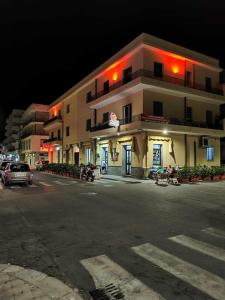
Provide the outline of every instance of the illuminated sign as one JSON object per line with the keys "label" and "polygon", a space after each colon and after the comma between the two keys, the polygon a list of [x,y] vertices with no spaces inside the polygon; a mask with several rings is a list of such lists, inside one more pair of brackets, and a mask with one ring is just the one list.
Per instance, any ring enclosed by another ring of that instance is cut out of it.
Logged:
{"label": "illuminated sign", "polygon": [[109,122],[108,125],[112,127],[119,127],[119,120],[117,118],[116,114],[114,112],[110,112],[109,118]]}

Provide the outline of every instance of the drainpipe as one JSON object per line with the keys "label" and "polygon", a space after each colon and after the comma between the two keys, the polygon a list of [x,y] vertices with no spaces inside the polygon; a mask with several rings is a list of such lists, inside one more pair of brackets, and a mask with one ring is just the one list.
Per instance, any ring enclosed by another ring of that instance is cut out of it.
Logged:
{"label": "drainpipe", "polygon": [[[64,120],[62,116],[62,158],[61,159],[63,164],[64,158],[63,160],[64,154]],[[64,107],[64,102],[62,105],[62,108],[64,108],[63,105]],[[63,112],[64,114],[64,109]]]}
{"label": "drainpipe", "polygon": [[185,168],[187,165],[187,134],[184,135],[185,147]]}

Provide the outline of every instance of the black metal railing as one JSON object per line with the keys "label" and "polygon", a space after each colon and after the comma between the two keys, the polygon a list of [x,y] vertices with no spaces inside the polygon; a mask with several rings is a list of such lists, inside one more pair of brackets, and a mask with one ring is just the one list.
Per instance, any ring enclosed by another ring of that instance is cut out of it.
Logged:
{"label": "black metal railing", "polygon": [[45,144],[46,144],[57,141],[62,141],[62,138],[60,137],[55,137],[53,138],[46,139],[42,142]]}
{"label": "black metal railing", "polygon": [[[216,129],[222,130],[223,128],[222,123],[220,122],[216,119],[214,123],[213,124],[209,124],[205,122],[195,121],[190,121],[186,119],[171,118],[167,118],[162,116],[157,116],[144,114],[141,114],[133,116],[130,118],[120,119],[119,122],[120,126],[131,123],[139,121],[145,122],[162,123],[168,124],[185,126],[196,127],[201,128]],[[106,123],[100,123],[97,125],[93,127],[91,127],[90,131],[93,132],[110,128],[114,128],[111,126],[109,126],[108,122]]]}
{"label": "black metal railing", "polygon": [[94,95],[90,96],[88,101],[86,102],[91,102],[103,96],[120,87],[135,79],[140,77],[144,77],[158,80],[170,83],[195,89],[215,94],[219,95],[223,95],[223,91],[222,88],[218,87],[219,88],[213,88],[215,87],[208,88],[204,85],[197,83],[192,82],[188,82],[184,79],[179,78],[165,75],[161,76],[163,77],[155,76],[155,75],[153,71],[142,69],[141,69],[134,72],[133,72],[129,78],[129,80],[122,80],[118,81],[110,86],[109,86],[107,90],[103,90],[99,92]]}
{"label": "black metal railing", "polygon": [[62,117],[60,116],[56,116],[48,120],[44,123],[44,126],[48,125],[53,122],[57,120],[62,121]]}
{"label": "black metal railing", "polygon": [[27,130],[29,131],[25,131],[21,133],[21,138],[23,138],[33,135],[47,135],[45,131],[43,130]]}

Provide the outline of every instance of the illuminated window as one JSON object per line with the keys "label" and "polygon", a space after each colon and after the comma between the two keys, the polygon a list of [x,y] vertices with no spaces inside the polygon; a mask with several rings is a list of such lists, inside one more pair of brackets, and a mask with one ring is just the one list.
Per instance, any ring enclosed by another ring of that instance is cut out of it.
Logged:
{"label": "illuminated window", "polygon": [[114,75],[112,77],[113,81],[117,81],[118,79],[118,73],[116,72],[112,74]]}
{"label": "illuminated window", "polygon": [[91,149],[89,148],[85,148],[85,160],[86,164],[87,164],[91,162]]}
{"label": "illuminated window", "polygon": [[213,161],[214,159],[214,152],[215,152],[213,147],[208,147],[207,150],[207,161]]}

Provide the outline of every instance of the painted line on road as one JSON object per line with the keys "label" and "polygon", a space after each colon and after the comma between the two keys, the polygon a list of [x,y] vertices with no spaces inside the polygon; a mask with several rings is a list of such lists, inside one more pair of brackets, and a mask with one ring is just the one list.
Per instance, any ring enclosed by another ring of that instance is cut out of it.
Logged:
{"label": "painted line on road", "polygon": [[184,235],[177,235],[179,236],[170,237],[169,240],[171,240],[182,245],[197,251],[225,262],[225,250],[214,246],[204,242],[188,237]]}
{"label": "painted line on road", "polygon": [[222,278],[207,271],[201,268],[190,263],[186,262],[179,258],[162,250],[159,248],[149,243],[147,243],[139,246],[133,247],[132,246],[132,250],[137,254],[166,271],[172,274],[178,278],[190,284],[196,288],[207,294],[213,298],[219,300],[225,300],[225,282]]}
{"label": "painted line on road", "polygon": [[45,182],[40,181],[39,184],[40,184],[47,187],[51,187],[54,186]]}
{"label": "painted line on road", "polygon": [[32,185],[28,185],[29,188],[34,188],[39,187],[37,185],[33,184]]}
{"label": "painted line on road", "polygon": [[97,195],[97,193],[95,192],[82,192],[84,193],[80,193],[80,195],[89,195],[87,196]]}
{"label": "painted line on road", "polygon": [[58,185],[65,186],[71,185],[70,184],[59,181],[51,181]]}
{"label": "painted line on road", "polygon": [[202,230],[202,232],[203,232],[210,235],[221,238],[225,238],[225,231],[211,227],[209,227]]}
{"label": "painted line on road", "polygon": [[[95,257],[82,260],[81,259],[81,263],[84,267],[91,275],[95,283],[97,289],[101,288],[107,291],[107,287],[110,287],[111,290],[113,285],[118,292],[122,292],[124,296],[124,299],[135,300],[163,300],[164,298],[154,291],[149,288],[140,281],[134,277],[124,269],[114,262],[109,258],[105,255]],[[115,299],[114,297],[109,299]]]}
{"label": "painted line on road", "polygon": [[22,187],[17,185],[13,185],[8,187],[11,189],[20,189]]}

